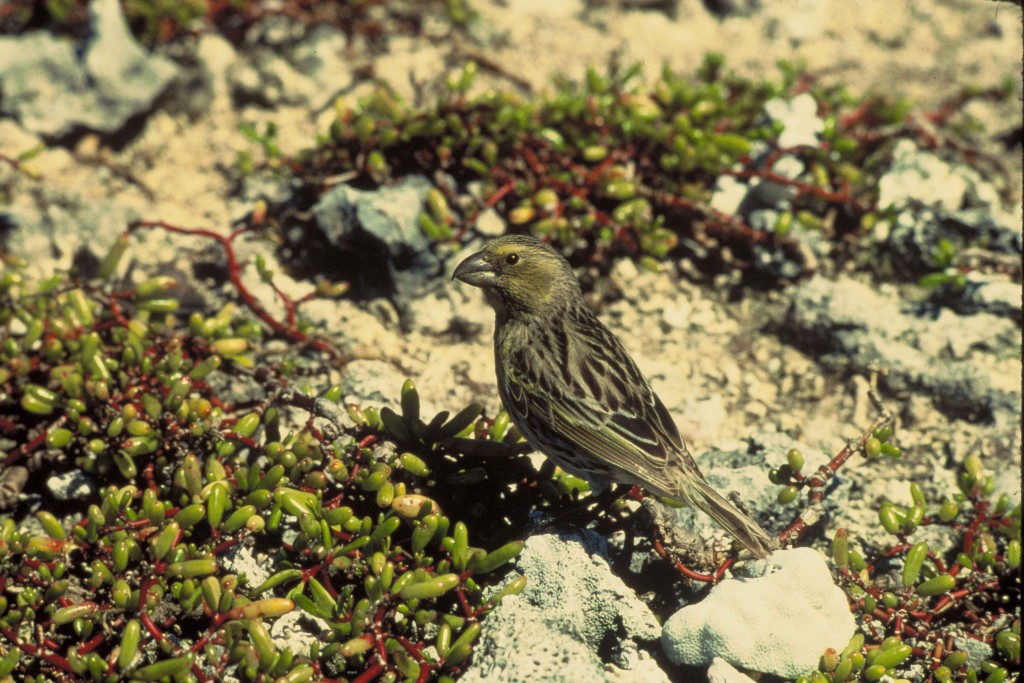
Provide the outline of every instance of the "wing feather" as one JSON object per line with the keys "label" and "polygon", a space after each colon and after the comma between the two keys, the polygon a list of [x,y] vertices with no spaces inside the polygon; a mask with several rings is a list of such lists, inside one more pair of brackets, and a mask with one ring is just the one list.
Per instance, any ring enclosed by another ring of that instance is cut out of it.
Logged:
{"label": "wing feather", "polygon": [[[567,450],[583,451],[621,473],[623,478],[657,489],[661,495],[672,495],[677,485],[666,475],[667,464],[676,462],[684,448],[674,421],[617,338],[588,311],[562,317],[562,326],[548,327],[543,335],[531,335],[533,344],[519,345],[513,353],[517,356],[505,372],[503,397],[510,411],[525,423],[542,419]],[[564,381],[552,382],[550,377],[561,377]],[[566,338],[579,343],[566,344]]]}

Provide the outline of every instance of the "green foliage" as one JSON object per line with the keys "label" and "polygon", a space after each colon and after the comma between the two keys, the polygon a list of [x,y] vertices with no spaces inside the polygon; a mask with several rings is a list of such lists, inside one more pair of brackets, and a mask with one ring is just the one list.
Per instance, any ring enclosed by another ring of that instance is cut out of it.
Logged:
{"label": "green foliage", "polygon": [[[430,679],[457,672],[472,650],[483,617],[503,596],[523,589],[522,580],[485,602],[481,589],[522,549],[522,542],[502,540],[480,547],[476,527],[491,541],[508,532],[502,520],[479,526],[467,511],[481,499],[465,494],[465,483],[499,501],[507,480],[482,476],[463,452],[497,450],[514,463],[516,432],[480,418],[480,405],[422,420],[417,389],[409,381],[401,389],[400,410],[346,407],[350,422],[334,422],[330,439],[306,420],[287,428],[289,404],[272,400],[292,382],[298,363],[269,355],[262,326],[232,306],[179,319],[174,280],[157,276],[127,289],[96,281],[76,282],[62,275],[31,283],[10,267],[0,281],[3,335],[0,339],[0,422],[5,434],[3,507],[17,511],[15,495],[27,483],[13,474],[45,468],[48,474],[79,470],[103,486],[65,509],[41,509],[30,526],[10,514],[0,518],[0,639],[5,653],[0,670],[18,680],[219,680],[227,676],[250,680],[391,675]],[[313,646],[291,650],[268,636],[272,621],[297,609],[318,619],[322,632]],[[267,373],[268,397],[255,403],[235,403],[219,390],[250,375],[257,359]],[[234,554],[251,551],[268,574],[258,584]],[[112,272],[126,247],[119,242],[104,272]],[[321,401],[335,404],[341,392],[333,387]]]}
{"label": "green foliage", "polygon": [[[124,0],[124,9],[126,17],[139,25],[137,34],[141,42],[148,44],[166,41],[173,34],[188,27],[195,22],[204,18],[208,10],[208,0]],[[234,4],[248,4],[237,0]]]}
{"label": "green foliage", "polygon": [[[885,142],[878,129],[906,116],[905,106],[880,99],[857,103],[839,88],[809,87],[825,123],[819,145],[772,152],[782,131],[763,115],[768,99],[791,97],[807,89],[807,80],[797,66],[781,64],[782,77],[775,81],[751,81],[726,71],[721,55],[709,55],[693,79],[664,68],[652,86],[642,84],[640,65],[607,74],[590,67],[581,83],[557,79],[553,95],[525,101],[513,92],[476,87],[477,66],[471,61],[449,75],[446,91],[426,110],[412,108],[384,87],[352,104],[339,98],[331,130],[297,160],[299,176],[316,197],[331,179],[343,174],[357,184],[383,184],[413,172],[436,178],[440,171],[455,180],[455,186],[438,185],[438,196],[424,206],[419,222],[425,234],[441,244],[459,240],[487,207],[495,209],[511,232],[528,232],[558,244],[574,263],[608,263],[607,256],[628,255],[655,269],[665,259],[687,255],[708,271],[737,267],[751,273],[760,260],[753,252],[776,253],[798,264],[803,260],[794,241],[799,231],[822,234],[842,250],[876,221],[877,173],[884,168]],[[711,209],[709,202],[721,175],[760,179],[781,185],[788,197],[773,227],[763,232]],[[794,179],[775,172],[772,166],[783,153],[800,161],[806,170]],[[725,260],[724,247],[737,257]]]}
{"label": "green foliage", "polygon": [[[244,137],[260,149],[263,156],[261,164],[269,168],[276,168],[280,167],[282,155],[277,142],[277,126],[272,122],[265,123],[262,133],[253,123],[243,122],[238,128]],[[251,151],[246,150],[237,152],[236,167],[242,176],[251,175],[256,165]]]}
{"label": "green foliage", "polygon": [[[878,681],[884,676],[909,677],[911,669],[923,666],[934,681],[1005,681],[1020,669],[1020,596],[1021,505],[1012,506],[1007,495],[993,500],[994,479],[985,472],[979,455],[970,455],[964,463],[958,478],[959,492],[938,504],[927,499],[919,483],[910,484],[912,506],[899,506],[885,500],[878,512],[883,537],[869,541],[876,550],[866,556],[851,547],[845,529],[836,534],[832,546],[832,559],[860,621],[860,631],[842,653],[826,652],[820,672],[806,681]],[[926,541],[912,539],[927,527],[945,527],[955,539],[954,548],[941,552]],[[953,645],[959,637],[972,639],[991,646],[991,656],[983,662],[970,664],[967,651]],[[895,536],[894,542],[883,539],[885,535]]]}
{"label": "green foliage", "polygon": [[[454,28],[466,27],[477,15],[467,0],[388,0],[341,0],[334,2],[309,2],[305,0],[286,0],[270,3],[254,0],[120,0],[131,31],[140,42],[151,45],[174,41],[196,30],[216,30],[233,42],[240,42],[249,28],[262,18],[275,14],[283,15],[308,26],[327,24],[335,26],[349,35],[366,33],[372,35],[381,31],[382,25],[397,33],[407,32],[416,22],[409,19],[419,15],[433,14],[445,18]],[[84,36],[88,28],[87,0],[7,0],[0,16],[0,33],[18,34],[30,24],[68,35]]]}

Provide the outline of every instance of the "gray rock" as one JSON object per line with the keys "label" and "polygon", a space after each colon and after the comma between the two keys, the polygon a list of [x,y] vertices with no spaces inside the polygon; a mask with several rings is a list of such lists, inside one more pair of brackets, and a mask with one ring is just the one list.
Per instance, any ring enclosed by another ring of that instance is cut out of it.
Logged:
{"label": "gray rock", "polygon": [[95,495],[98,487],[93,479],[80,469],[53,475],[46,480],[46,486],[54,498],[59,501],[82,500],[88,499]]}
{"label": "gray rock", "polygon": [[275,17],[262,23],[246,39],[250,44],[243,58],[231,65],[227,72],[228,81],[235,97],[242,101],[252,101],[265,106],[276,106],[282,104],[302,105],[318,111],[324,108],[341,92],[352,85],[353,76],[350,62],[345,59],[346,39],[342,32],[331,26],[317,26],[309,30],[299,22],[283,17]]}
{"label": "gray rock", "polygon": [[411,176],[391,186],[387,186],[371,191],[359,190],[347,185],[339,185],[321,199],[314,207],[314,213],[318,224],[328,239],[336,245],[361,230],[383,242],[394,256],[399,256],[407,249],[417,250],[429,247],[429,242],[415,222],[431,184],[427,179],[419,176]]}
{"label": "gray rock", "polygon": [[967,665],[968,669],[980,669],[983,662],[991,657],[994,653],[992,648],[987,644],[972,638],[958,637],[954,639],[954,648],[958,650],[964,651],[968,654]]}
{"label": "gray rock", "polygon": [[505,599],[486,619],[470,666],[461,679],[465,683],[568,683],[575,681],[607,682],[603,664],[591,648],[579,638],[577,633],[567,631],[560,614],[532,605],[520,596],[512,596]]}
{"label": "gray rock", "polygon": [[428,280],[440,273],[443,264],[432,250],[432,244],[419,227],[417,220],[428,191],[432,186],[428,179],[418,176],[410,176],[392,186],[382,187],[372,191],[361,190],[345,185],[339,185],[321,199],[313,208],[315,219],[322,232],[332,245],[341,248],[368,238],[384,253],[393,284],[403,298],[411,298],[421,295]]}
{"label": "gray rock", "polygon": [[752,679],[739,671],[728,662],[720,657],[714,657],[708,669],[708,679],[709,683],[749,683]]}
{"label": "gray rock", "polygon": [[395,408],[400,389],[406,379],[405,375],[390,364],[383,361],[358,359],[346,364],[340,383],[346,403],[354,403],[360,406],[388,406]]}
{"label": "gray rock", "polygon": [[963,255],[964,251],[980,244],[984,245],[983,251],[1015,258],[1019,261],[1021,249],[1021,231],[1009,224],[1010,217],[1002,214],[997,218],[992,211],[979,209],[951,211],[940,208],[931,208],[915,204],[902,210],[887,231],[881,229],[878,234],[885,242],[885,247],[902,276],[919,276],[936,270],[935,252],[941,241],[949,242],[955,249],[955,258],[969,258]]}
{"label": "gray rock", "polygon": [[341,31],[331,26],[321,25],[311,29],[309,35],[297,44],[291,55],[291,61],[298,71],[311,81],[313,88],[306,96],[311,109],[319,110],[329,105],[337,95],[353,83],[352,64],[346,57],[346,38]]}
{"label": "gray rock", "polygon": [[[254,588],[263,584],[272,574],[269,570],[271,564],[265,555],[255,556],[252,548],[244,545],[236,545],[224,553],[220,559],[226,571],[244,578],[243,579],[248,586]],[[273,597],[270,592],[267,597]]]}
{"label": "gray rock", "polygon": [[903,301],[895,288],[885,286],[879,290],[851,279],[830,280],[817,277],[791,290],[791,302],[782,327],[797,343],[820,355],[826,365],[862,373],[878,368],[886,372],[881,379],[893,390],[928,390],[941,410],[976,420],[995,420],[1004,424],[1019,424],[1021,407],[1018,381],[1008,382],[1004,371],[991,363],[992,354],[1007,359],[1019,352],[1020,329],[1013,321],[986,313],[962,316],[946,309],[940,311]]}
{"label": "gray rock", "polygon": [[30,263],[51,268],[67,268],[75,265],[91,275],[129,222],[138,217],[134,211],[116,203],[94,201],[76,194],[68,194],[58,188],[43,185],[33,190],[35,203],[22,202],[6,211],[0,211],[0,224],[6,224],[10,229],[4,230],[2,236],[5,247],[25,257]]}
{"label": "gray rock", "polygon": [[[511,609],[526,610],[529,616],[543,615],[542,622],[551,632],[538,640],[553,643],[547,655],[555,660],[570,653],[576,653],[579,645],[588,653],[581,661],[598,660],[596,652],[612,643],[610,658],[617,663],[627,664],[638,659],[634,654],[637,646],[657,639],[660,629],[654,615],[632,590],[612,573],[605,558],[606,550],[603,540],[590,530],[576,535],[555,536],[550,533],[530,538],[516,561],[515,571],[526,576],[526,585]],[[510,629],[529,622],[524,615],[509,617]],[[505,634],[491,637],[497,645],[516,640]],[[573,644],[570,648],[555,634],[571,634]],[[530,650],[519,645],[519,655]],[[539,612],[519,606],[523,602]],[[491,615],[484,624],[485,631],[492,620]],[[511,574],[508,581],[514,579],[516,574]],[[499,619],[496,629],[503,623]]]}
{"label": "gray rock", "polygon": [[495,209],[489,208],[481,213],[475,224],[477,232],[486,237],[497,237],[503,235],[507,231],[507,227],[504,221]]}
{"label": "gray rock", "polygon": [[409,310],[411,322],[414,328],[427,335],[440,335],[446,333],[452,326],[452,322],[456,315],[456,307],[449,292],[443,291],[428,294],[422,298],[410,303]]}
{"label": "gray rock", "polygon": [[238,56],[232,44],[220,35],[212,34],[204,34],[198,38],[195,49],[195,57],[208,74],[213,89],[221,96],[228,95],[228,76],[230,68],[237,60]]}
{"label": "gray rock", "polygon": [[[593,532],[585,531],[580,534],[543,534],[530,538],[516,562],[515,571],[507,580],[523,574],[527,577],[526,587],[517,597],[503,601],[487,619],[470,669],[463,680],[554,682],[559,681],[609,681],[597,651],[608,652],[609,643],[613,643],[609,656],[614,663],[633,666],[640,661],[638,646],[651,643],[659,637],[660,627],[654,615],[620,579],[612,574],[606,560],[603,540]],[[666,680],[659,669],[647,665],[644,680]]]}
{"label": "gray rock", "polygon": [[715,191],[710,202],[711,208],[728,215],[737,213],[749,190],[749,185],[741,182],[732,176],[728,175],[720,175],[716,180]]}
{"label": "gray rock", "polygon": [[882,209],[892,208],[897,210],[914,206],[926,206],[955,213],[966,204],[995,207],[1000,205],[998,194],[991,184],[984,181],[978,172],[966,166],[949,164],[933,153],[920,151],[912,141],[903,138],[894,146],[890,170],[878,180],[879,195],[878,206]]}
{"label": "gray rock", "polygon": [[330,631],[330,626],[325,620],[311,615],[303,610],[296,609],[274,619],[270,626],[270,634],[274,640],[277,647],[282,650],[288,648],[294,653],[302,653],[309,652],[311,646],[317,643],[322,643],[321,634]]}
{"label": "gray rock", "polygon": [[129,32],[117,0],[96,0],[90,4],[90,37],[83,48],[68,40],[40,32],[0,38],[0,63],[5,65],[0,72],[0,112],[15,118],[27,129],[46,136],[61,137],[82,128],[111,135],[121,129],[130,118],[151,109],[156,99],[175,78],[178,69],[165,58],[150,54],[137,44]]}
{"label": "gray rock", "polygon": [[958,309],[967,313],[987,312],[1000,317],[1004,317],[1013,319],[1020,323],[1022,318],[1022,292],[1021,285],[1004,279],[995,279],[981,274],[969,273],[967,277],[967,283],[960,297]]}
{"label": "gray rock", "polygon": [[[737,211],[742,214],[750,221],[755,220],[751,214],[761,209],[784,208],[790,208],[790,203],[797,193],[796,188],[790,185],[770,180],[762,180],[759,182],[753,181]],[[771,172],[790,180],[797,180],[806,170],[803,162],[791,155],[784,155],[772,162]],[[761,169],[775,150],[766,150],[766,152],[758,157],[758,165]],[[751,224],[755,229],[774,230],[774,219],[764,228]]]}

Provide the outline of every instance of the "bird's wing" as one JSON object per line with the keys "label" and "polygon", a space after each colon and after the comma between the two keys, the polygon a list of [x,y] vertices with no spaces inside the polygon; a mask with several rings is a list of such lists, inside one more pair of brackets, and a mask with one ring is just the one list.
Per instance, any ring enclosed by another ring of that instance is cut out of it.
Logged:
{"label": "bird's wing", "polygon": [[[657,428],[645,411],[635,412],[624,407],[612,413],[589,401],[573,397],[568,397],[560,402],[551,404],[552,427],[555,432],[579,448],[586,451],[619,470],[660,489],[668,495],[674,487],[674,483],[666,479],[664,471],[672,456],[677,452],[667,433]],[[655,395],[651,394],[655,403],[651,408],[653,412],[667,412]]]}
{"label": "bird's wing", "polygon": [[[665,475],[666,466],[687,455],[674,420],[616,337],[591,315],[583,321],[573,321],[570,315],[565,322],[576,322],[577,328],[572,336],[576,344],[565,343],[566,336],[554,335],[542,344],[519,345],[505,374],[503,399],[514,414],[542,421],[569,446],[589,453],[613,467],[667,493],[676,487]],[[586,334],[580,330],[585,324]]]}

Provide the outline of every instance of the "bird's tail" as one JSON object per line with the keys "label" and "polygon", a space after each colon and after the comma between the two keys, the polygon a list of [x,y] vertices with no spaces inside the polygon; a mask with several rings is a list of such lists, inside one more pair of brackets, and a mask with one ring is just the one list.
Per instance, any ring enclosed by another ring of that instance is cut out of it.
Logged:
{"label": "bird's tail", "polygon": [[765,558],[780,547],[778,540],[769,535],[755,520],[737,508],[708,484],[703,478],[699,476],[688,476],[685,491],[690,502],[709,515],[740,543],[758,558]]}

